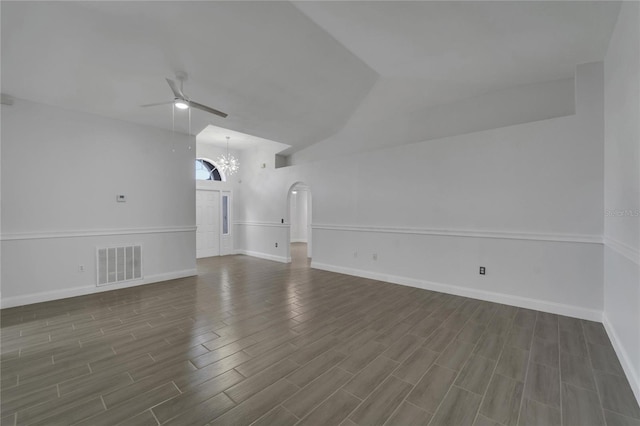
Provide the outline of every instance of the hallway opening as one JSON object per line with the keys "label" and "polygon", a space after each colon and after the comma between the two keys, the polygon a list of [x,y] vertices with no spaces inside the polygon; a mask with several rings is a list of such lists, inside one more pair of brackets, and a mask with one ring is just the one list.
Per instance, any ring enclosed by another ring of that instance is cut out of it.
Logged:
{"label": "hallway opening", "polygon": [[298,261],[307,262],[312,256],[312,229],[311,231],[312,199],[311,192],[309,186],[302,182],[297,182],[289,188],[288,199],[289,224],[290,228],[289,237],[289,257],[292,262]]}

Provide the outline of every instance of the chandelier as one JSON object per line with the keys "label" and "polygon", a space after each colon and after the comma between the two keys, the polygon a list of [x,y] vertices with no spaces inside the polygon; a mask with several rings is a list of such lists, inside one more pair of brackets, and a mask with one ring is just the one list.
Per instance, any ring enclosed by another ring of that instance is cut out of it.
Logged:
{"label": "chandelier", "polygon": [[227,136],[226,154],[220,155],[217,160],[216,164],[221,171],[226,175],[232,175],[239,170],[239,161],[233,155],[229,154],[229,141],[230,137]]}

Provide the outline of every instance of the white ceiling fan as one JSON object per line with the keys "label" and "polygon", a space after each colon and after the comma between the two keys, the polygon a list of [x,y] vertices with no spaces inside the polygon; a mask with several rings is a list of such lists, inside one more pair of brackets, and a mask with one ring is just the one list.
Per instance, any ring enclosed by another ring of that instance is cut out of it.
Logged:
{"label": "white ceiling fan", "polygon": [[170,87],[174,95],[174,100],[165,102],[141,105],[143,107],[149,107],[161,105],[173,104],[180,109],[187,109],[190,107],[194,108],[217,115],[223,118],[227,118],[228,114],[205,105],[195,102],[185,95],[183,91],[183,85],[186,78],[186,73],[181,73],[176,76],[176,78],[180,83],[179,88],[176,82],[168,78],[166,80]]}

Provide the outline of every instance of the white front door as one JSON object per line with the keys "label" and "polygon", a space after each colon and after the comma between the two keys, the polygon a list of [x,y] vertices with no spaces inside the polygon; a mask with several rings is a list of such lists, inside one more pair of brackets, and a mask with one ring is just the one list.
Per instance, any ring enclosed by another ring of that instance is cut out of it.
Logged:
{"label": "white front door", "polygon": [[196,240],[197,248],[196,253],[198,258],[216,256],[220,255],[220,191],[196,190],[196,223],[197,229]]}

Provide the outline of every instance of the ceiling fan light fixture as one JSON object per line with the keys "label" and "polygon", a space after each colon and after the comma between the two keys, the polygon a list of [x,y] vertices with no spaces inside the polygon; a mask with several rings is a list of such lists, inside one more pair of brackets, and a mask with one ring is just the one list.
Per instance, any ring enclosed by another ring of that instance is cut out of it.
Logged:
{"label": "ceiling fan light fixture", "polygon": [[173,104],[179,109],[184,110],[189,108],[189,104],[184,100],[180,99],[176,99],[175,103]]}
{"label": "ceiling fan light fixture", "polygon": [[174,96],[173,101],[141,105],[143,107],[150,107],[159,105],[170,104],[182,110],[189,110],[192,108],[204,111],[218,116],[224,118],[228,117],[228,114],[205,105],[189,100],[190,98],[183,93],[183,84],[186,77],[186,73],[180,73],[177,77],[180,84],[179,88],[174,80],[166,78],[166,80],[172,91]]}

